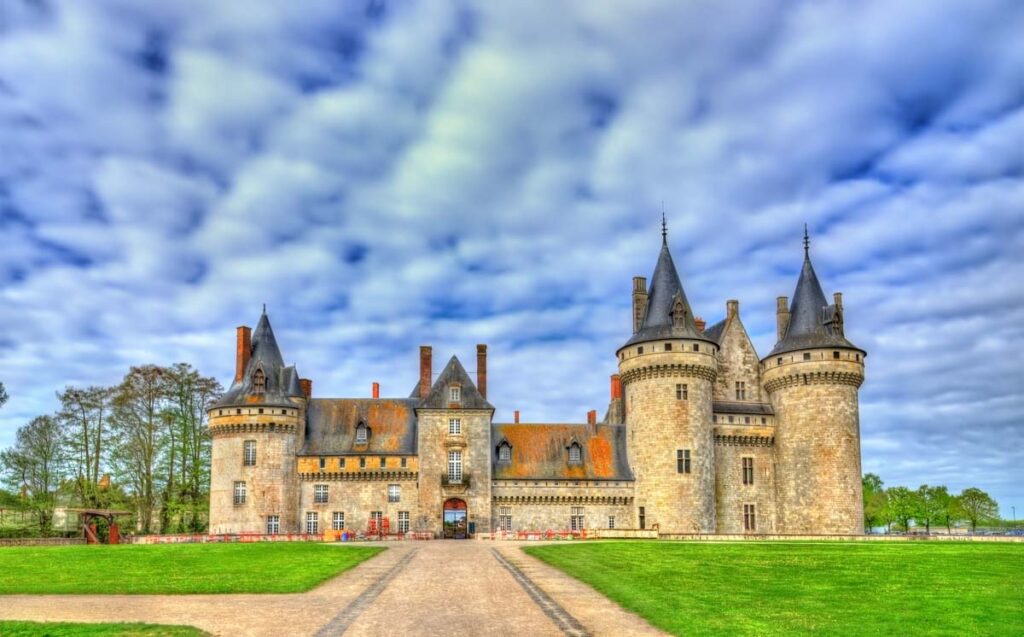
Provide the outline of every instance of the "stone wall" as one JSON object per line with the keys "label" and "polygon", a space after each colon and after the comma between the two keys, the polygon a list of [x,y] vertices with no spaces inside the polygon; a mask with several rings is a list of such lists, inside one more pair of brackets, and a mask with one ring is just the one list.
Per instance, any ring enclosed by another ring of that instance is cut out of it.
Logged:
{"label": "stone wall", "polygon": [[[752,343],[739,317],[738,310],[738,302],[731,301],[735,306],[730,305],[725,327],[721,337],[718,355],[718,372],[714,387],[714,401],[737,401],[758,402],[762,401],[760,377],[760,362]],[[745,382],[745,398],[738,399],[736,395],[736,382]]]}
{"label": "stone wall", "polygon": [[[778,531],[784,533],[863,534],[863,516],[858,391],[863,378],[863,361],[855,359],[854,351],[840,350],[836,359],[833,350],[810,350],[789,353],[765,362],[764,382],[776,415],[776,435],[777,487],[776,499]],[[811,360],[803,360],[806,352]]]}
{"label": "stone wall", "polygon": [[490,528],[499,531],[499,517],[504,507],[508,508],[512,517],[512,531],[537,531],[556,530],[561,531],[570,529],[573,508],[579,507],[583,508],[584,528],[589,529],[608,528],[610,517],[614,517],[615,528],[636,528],[633,501],[633,486],[631,482],[621,481],[582,481],[526,480],[503,480],[492,483],[493,503]]}
{"label": "stone wall", "polygon": [[[776,531],[775,508],[775,482],[774,451],[770,441],[774,435],[773,427],[742,427],[716,428],[716,474],[715,489],[718,533],[745,533],[744,520],[744,504],[754,504],[756,519],[754,533],[770,533]],[[743,483],[743,461],[744,457],[753,459],[753,485]]]}
{"label": "stone wall", "polygon": [[[444,502],[452,497],[467,502],[467,519],[479,533],[490,532],[491,514],[491,410],[466,410],[454,409],[418,409],[419,498],[423,530],[441,535]],[[462,451],[463,473],[469,484],[457,485],[444,485],[441,478],[448,476],[448,453],[452,450]],[[460,418],[462,435],[449,435],[449,418]]]}
{"label": "stone wall", "polygon": [[[635,475],[635,516],[642,506],[645,510],[645,526],[667,532],[710,532],[715,529],[714,452],[712,421],[712,386],[717,370],[716,347],[705,341],[671,340],[632,345],[620,351],[620,374],[623,384],[628,437],[627,446],[630,465]],[[690,450],[691,473],[678,473],[677,468],[677,450]],[[677,384],[686,384],[686,400],[677,399]]]}
{"label": "stone wall", "polygon": [[[333,512],[344,512],[345,529],[365,532],[369,527],[371,511],[380,511],[389,521],[391,534],[398,531],[399,511],[409,512],[410,531],[424,531],[419,502],[416,472],[378,471],[361,476],[347,476],[343,479],[338,479],[339,474],[326,474],[322,476],[303,474],[298,505],[300,522],[304,533],[307,512],[318,512],[319,533],[332,529]],[[328,489],[328,501],[324,503],[315,503],[315,485],[326,485]],[[400,497],[398,502],[388,502],[388,485],[399,485]]]}

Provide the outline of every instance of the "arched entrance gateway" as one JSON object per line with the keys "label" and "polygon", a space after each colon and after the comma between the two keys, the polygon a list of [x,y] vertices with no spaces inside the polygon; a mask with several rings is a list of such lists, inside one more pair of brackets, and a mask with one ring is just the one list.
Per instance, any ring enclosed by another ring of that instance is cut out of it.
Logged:
{"label": "arched entrance gateway", "polygon": [[464,500],[456,498],[452,498],[445,501],[443,512],[443,537],[451,539],[466,539],[468,535],[467,510],[467,505]]}

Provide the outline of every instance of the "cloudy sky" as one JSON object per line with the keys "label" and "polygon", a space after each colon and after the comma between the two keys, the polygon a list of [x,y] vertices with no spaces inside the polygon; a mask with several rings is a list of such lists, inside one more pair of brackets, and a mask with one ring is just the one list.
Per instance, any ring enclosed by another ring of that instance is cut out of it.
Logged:
{"label": "cloudy sky", "polygon": [[476,342],[490,344],[490,396],[502,421],[518,408],[529,421],[583,421],[589,408],[604,410],[615,349],[629,337],[631,276],[651,274],[657,254],[662,201],[669,220],[670,242],[694,311],[712,323],[724,316],[726,299],[739,298],[744,322],[762,355],[774,345],[774,297],[791,294],[799,271],[803,222],[811,227],[813,259],[827,293],[844,291],[848,337],[870,353],[862,397],[863,465],[891,484],[981,486],[1024,517],[1024,356],[1024,5],[1016,0],[953,2],[566,2],[304,2],[0,0],[0,376],[12,398],[0,412],[0,446],[11,443],[16,426],[55,407],[54,392],[66,385],[114,384],[131,364],[187,361],[227,382],[233,371],[234,326],[255,323],[265,302],[283,351],[322,396],[365,396],[376,379],[386,395],[407,395],[416,381],[418,344],[433,344],[437,371],[455,353],[473,370]]}

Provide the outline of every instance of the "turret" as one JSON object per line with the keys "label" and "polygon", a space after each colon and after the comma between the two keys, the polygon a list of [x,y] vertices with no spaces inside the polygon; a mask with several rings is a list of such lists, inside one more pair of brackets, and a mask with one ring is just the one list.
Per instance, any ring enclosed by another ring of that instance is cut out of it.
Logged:
{"label": "turret", "polygon": [[[648,529],[656,527],[663,532],[711,532],[715,531],[714,484],[714,453],[712,419],[712,387],[717,373],[716,344],[698,328],[667,244],[667,230],[663,227],[663,242],[649,291],[645,291],[645,306],[640,313],[634,308],[634,317],[641,317],[634,334],[618,351],[622,408],[625,413],[629,462],[635,473],[635,511],[637,524]],[[634,286],[634,302],[638,289]]]}
{"label": "turret", "polygon": [[804,261],[791,305],[787,312],[782,301],[778,312],[780,337],[774,348],[761,362],[763,384],[775,411],[777,479],[776,494],[778,527],[783,533],[818,533],[863,534],[863,519],[858,390],[864,379],[864,359],[867,354],[844,337],[842,296],[836,293],[833,304],[828,304],[809,257],[809,241],[805,230]]}
{"label": "turret", "polygon": [[233,383],[226,393],[208,409],[209,432],[212,438],[210,512],[209,527],[212,534],[250,532],[299,532],[298,512],[291,503],[298,502],[298,483],[294,456],[301,445],[304,431],[305,411],[312,385],[308,379],[300,379],[295,367],[285,365],[264,308],[255,331],[243,325],[237,329],[236,348],[236,369]]}

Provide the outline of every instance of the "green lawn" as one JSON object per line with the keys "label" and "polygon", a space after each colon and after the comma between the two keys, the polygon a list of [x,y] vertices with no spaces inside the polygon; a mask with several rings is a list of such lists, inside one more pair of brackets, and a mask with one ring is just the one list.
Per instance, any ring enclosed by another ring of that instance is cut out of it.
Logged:
{"label": "green lawn", "polygon": [[648,619],[652,624],[676,635],[1024,635],[1024,544],[894,542],[832,543],[769,542],[715,543],[635,542],[587,542],[529,547],[526,552],[587,583],[622,606]]}
{"label": "green lawn", "polygon": [[379,553],[383,548],[282,542],[277,543],[89,546],[0,547],[0,594],[124,593],[133,594],[181,593],[285,593],[305,591]]}
{"label": "green lawn", "polygon": [[201,637],[208,634],[191,627],[142,624],[99,624],[77,623],[46,623],[11,621],[0,621],[0,636],[5,637]]}

